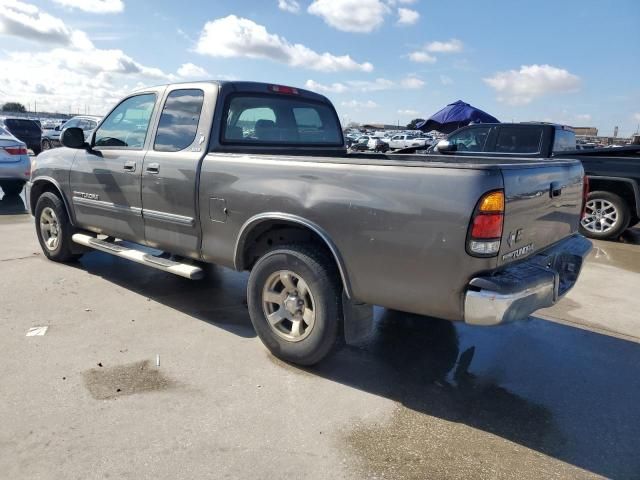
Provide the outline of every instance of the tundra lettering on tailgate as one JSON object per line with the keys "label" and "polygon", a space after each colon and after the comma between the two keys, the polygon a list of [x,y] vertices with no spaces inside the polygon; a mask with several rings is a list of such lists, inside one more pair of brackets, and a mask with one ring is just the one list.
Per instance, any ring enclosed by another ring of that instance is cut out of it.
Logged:
{"label": "tundra lettering on tailgate", "polygon": [[513,260],[526,255],[534,251],[534,243],[529,244],[524,246],[516,250],[507,253],[502,256],[502,260]]}

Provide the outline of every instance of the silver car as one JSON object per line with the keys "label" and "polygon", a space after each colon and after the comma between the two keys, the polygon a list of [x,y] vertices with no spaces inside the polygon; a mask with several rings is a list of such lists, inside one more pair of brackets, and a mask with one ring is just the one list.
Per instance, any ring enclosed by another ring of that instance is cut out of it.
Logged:
{"label": "silver car", "polygon": [[18,195],[22,190],[24,185],[29,178],[30,174],[30,160],[25,143],[15,137],[5,129],[0,126],[0,185],[5,195]]}

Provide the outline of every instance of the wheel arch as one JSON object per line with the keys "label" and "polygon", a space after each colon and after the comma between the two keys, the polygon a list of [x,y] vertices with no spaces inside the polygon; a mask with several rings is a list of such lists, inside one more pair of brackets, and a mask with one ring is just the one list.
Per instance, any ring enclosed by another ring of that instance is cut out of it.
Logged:
{"label": "wheel arch", "polygon": [[[290,214],[273,212],[275,213],[264,213],[253,216],[243,224],[237,238],[234,250],[234,266],[238,271],[250,269],[255,260],[255,256],[271,247],[269,240],[269,235],[275,232],[285,232],[286,238],[279,238],[284,243],[290,243],[294,237],[293,241],[300,240],[295,238],[296,234],[309,235],[301,242],[310,243],[315,243],[325,248],[334,260],[340,276],[346,296],[351,299],[351,288],[345,264],[337,247],[326,231],[316,224],[302,217]],[[267,239],[265,245],[261,245],[261,239]]]}
{"label": "wheel arch", "polygon": [[589,189],[591,192],[596,191],[606,191],[619,196],[626,202],[630,209],[631,213],[640,218],[640,190],[637,184],[632,180],[618,177],[600,176],[588,176],[589,180]]}
{"label": "wheel arch", "polygon": [[29,205],[29,209],[32,215],[35,215],[35,211],[37,200],[42,194],[48,191],[53,193],[60,197],[64,205],[71,224],[75,226],[75,220],[73,213],[60,185],[55,179],[48,177],[39,177],[31,183],[28,196]]}

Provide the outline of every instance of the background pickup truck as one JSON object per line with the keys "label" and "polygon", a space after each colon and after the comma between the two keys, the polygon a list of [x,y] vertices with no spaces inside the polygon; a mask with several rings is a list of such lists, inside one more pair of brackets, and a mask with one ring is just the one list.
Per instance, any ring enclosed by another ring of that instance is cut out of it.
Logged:
{"label": "background pickup truck", "polygon": [[141,89],[122,100],[100,123],[87,142],[81,129],[67,127],[60,136],[64,148],[46,151],[34,160],[27,195],[43,253],[53,261],[68,261],[89,247],[189,278],[202,277],[202,262],[249,271],[247,298],[250,317],[258,335],[274,355],[296,364],[311,365],[326,357],[342,339],[367,324],[372,305],[486,326],[526,318],[531,312],[554,303],[575,283],[591,243],[577,233],[584,196],[583,170],[579,161],[496,158],[447,158],[442,156],[347,154],[338,118],[332,104],[322,95],[290,87],[246,82],[198,82]]}
{"label": "background pickup truck", "polygon": [[520,157],[524,159],[541,158],[569,158],[581,160],[588,178],[590,191],[580,229],[585,236],[598,239],[617,239],[624,230],[638,223],[640,216],[640,146],[635,146],[581,150],[577,150],[575,135],[571,127],[542,123],[504,124],[481,124],[464,127],[451,134],[432,149],[434,154],[454,154],[459,157],[483,155],[491,155],[497,157]]}

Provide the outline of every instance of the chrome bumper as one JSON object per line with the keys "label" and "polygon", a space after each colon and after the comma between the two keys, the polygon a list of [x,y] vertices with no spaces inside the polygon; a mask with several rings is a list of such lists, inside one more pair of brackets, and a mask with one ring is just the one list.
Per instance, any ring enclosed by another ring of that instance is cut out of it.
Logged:
{"label": "chrome bumper", "polygon": [[580,235],[574,235],[545,250],[518,263],[484,276],[473,278],[469,283],[464,302],[464,319],[467,324],[490,326],[528,318],[530,314],[539,309],[549,307],[555,303],[571,289],[576,282],[585,259],[592,247],[591,242]]}

